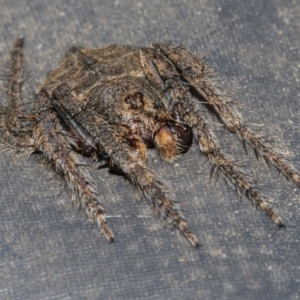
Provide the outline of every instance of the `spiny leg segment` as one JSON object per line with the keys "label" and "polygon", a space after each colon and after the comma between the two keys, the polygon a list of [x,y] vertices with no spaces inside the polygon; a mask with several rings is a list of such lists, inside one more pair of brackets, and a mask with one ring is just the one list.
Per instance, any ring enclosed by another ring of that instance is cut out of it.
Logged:
{"label": "spiny leg segment", "polygon": [[17,120],[21,113],[21,109],[22,105],[21,101],[22,97],[21,95],[21,91],[23,80],[22,69],[23,71],[23,55],[22,51],[23,43],[23,38],[19,38],[15,43],[11,56],[12,61],[11,66],[11,74],[9,80],[9,84],[7,92],[8,100],[8,106],[7,121],[6,123],[9,131],[14,131],[17,126]]}
{"label": "spiny leg segment", "polygon": [[217,174],[221,173],[229,184],[234,187],[237,191],[241,191],[251,202],[255,207],[263,210],[272,220],[275,224],[281,227],[284,226],[281,219],[267,204],[271,199],[261,193],[257,187],[254,184],[250,176],[244,173],[236,162],[220,148],[216,139],[210,128],[204,121],[195,114],[194,119],[190,118],[189,123],[192,126],[194,135],[198,141],[201,150],[209,159],[213,166],[212,171]]}
{"label": "spiny leg segment", "polygon": [[[39,150],[43,152],[47,159],[53,162],[55,167],[58,172],[62,172],[72,191],[76,194],[79,199],[81,207],[85,208],[86,212],[91,222],[96,222],[109,242],[113,242],[114,238],[113,234],[108,225],[105,218],[105,210],[101,202],[101,198],[96,189],[96,186],[87,169],[87,164],[72,148],[76,143],[68,132],[61,126],[61,121],[51,107],[41,110],[38,116],[39,121],[33,132],[33,136]],[[37,97],[45,99],[39,99],[41,103],[46,103],[48,100],[48,95],[42,90]]]}
{"label": "spiny leg segment", "polygon": [[35,150],[34,148],[33,141],[31,138],[33,125],[36,121],[34,115],[25,115],[22,111],[24,104],[21,93],[22,86],[24,81],[23,72],[23,52],[22,50],[24,42],[23,38],[18,38],[15,43],[11,55],[10,74],[8,78],[8,85],[6,89],[7,99],[7,106],[0,106],[0,123],[1,127],[0,132],[0,142],[3,146],[3,151],[8,150],[14,150],[17,152],[22,152],[23,155],[28,156]]}

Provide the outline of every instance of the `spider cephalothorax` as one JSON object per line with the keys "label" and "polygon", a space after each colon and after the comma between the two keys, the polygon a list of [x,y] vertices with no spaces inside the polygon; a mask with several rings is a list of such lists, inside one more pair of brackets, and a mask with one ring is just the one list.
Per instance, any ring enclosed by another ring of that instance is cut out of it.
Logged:
{"label": "spider cephalothorax", "polygon": [[157,175],[146,167],[147,155],[147,148],[155,147],[163,160],[172,162],[180,155],[188,151],[194,139],[212,164],[212,172],[223,175],[227,182],[240,193],[245,195],[255,207],[262,209],[279,226],[283,226],[282,220],[267,204],[269,198],[261,193],[249,176],[245,174],[234,160],[220,148],[211,128],[201,113],[202,102],[206,103],[230,132],[236,133],[243,143],[253,147],[257,156],[262,156],[267,163],[272,165],[287,178],[300,185],[300,176],[278,151],[271,146],[260,136],[248,128],[234,104],[211,80],[211,72],[202,59],[194,55],[183,46],[171,47],[169,45],[155,44],[148,48],[114,45],[98,49],[72,47],[56,70],[51,71],[37,93],[35,106],[30,114],[24,114],[22,109],[24,104],[21,95],[22,73],[22,53],[23,39],[17,39],[12,54],[11,71],[7,93],[8,97],[7,106],[0,106],[0,142],[4,149],[11,149],[28,155],[39,150],[53,163],[57,171],[63,174],[74,193],[92,221],[96,221],[109,241],[113,241],[113,235],[106,222],[104,209],[95,185],[88,172],[88,167],[82,156],[90,157],[97,165],[103,158],[108,161],[107,165],[111,170],[120,172],[135,184],[151,202],[155,214],[160,215],[174,227],[180,230],[194,246],[198,246],[198,241],[187,225],[180,210],[178,202],[173,198],[168,188]]}

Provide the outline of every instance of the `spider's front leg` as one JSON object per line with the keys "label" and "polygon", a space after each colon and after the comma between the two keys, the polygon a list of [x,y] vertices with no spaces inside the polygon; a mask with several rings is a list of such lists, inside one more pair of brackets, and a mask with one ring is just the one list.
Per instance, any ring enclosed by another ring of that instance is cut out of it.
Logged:
{"label": "spider's front leg", "polygon": [[171,226],[179,230],[183,233],[193,246],[199,246],[198,240],[195,236],[189,229],[186,223],[177,201],[173,198],[169,189],[159,177],[153,172],[145,167],[144,168],[144,163],[136,153],[135,149],[129,146],[126,140],[122,140],[116,133],[112,127],[99,117],[95,116],[89,124],[88,131],[96,134],[94,137],[99,143],[105,152],[111,157],[114,162],[134,184],[138,186],[144,195],[151,202],[155,216],[162,216],[164,220],[171,224]]}
{"label": "spider's front leg", "polygon": [[171,226],[181,231],[191,243],[194,246],[198,247],[199,245],[197,238],[194,235],[189,229],[186,223],[177,201],[173,198],[169,189],[159,177],[155,173],[143,166],[143,162],[136,155],[132,155],[132,149],[125,143],[120,143],[115,137],[114,132],[107,126],[103,124],[100,128],[105,130],[106,126],[106,135],[101,132],[98,134],[99,142],[103,147],[107,153],[111,156],[113,160],[131,181],[140,188],[146,198],[151,201],[155,215],[158,216],[162,216],[164,220],[171,224]]}
{"label": "spider's front leg", "polygon": [[217,87],[211,79],[212,72],[207,66],[203,60],[190,52],[185,46],[169,47],[168,45],[156,44],[153,46],[156,50],[164,55],[175,66],[177,71],[181,78],[193,87],[198,94],[197,97],[203,101],[209,103],[213,108],[215,112],[229,131],[236,133],[241,140],[253,148],[257,157],[261,156],[268,164],[272,165],[288,179],[290,179],[300,186],[300,175],[293,166],[289,164],[282,154],[264,140],[264,138],[250,129],[242,118],[241,114],[230,97],[229,97]]}
{"label": "spider's front leg", "polygon": [[243,172],[237,162],[234,161],[232,157],[223,152],[219,146],[217,141],[212,131],[203,119],[202,119],[196,114],[192,114],[187,121],[193,129],[194,136],[198,140],[200,149],[209,159],[213,166],[212,169],[212,173],[215,172],[217,176],[222,174],[228,183],[238,191],[242,192],[251,202],[255,207],[263,210],[271,218],[274,223],[280,227],[284,227],[282,220],[267,204],[267,202],[272,202],[270,198],[262,194],[254,184],[250,176],[249,176]]}
{"label": "spider's front leg", "polygon": [[200,149],[208,158],[212,164],[212,173],[222,174],[228,183],[240,193],[243,193],[254,206],[263,210],[272,220],[275,224],[281,227],[283,223],[281,219],[267,204],[270,199],[259,191],[254,185],[250,177],[242,171],[237,163],[228,155],[222,151],[210,127],[201,116],[199,105],[193,97],[188,87],[183,84],[181,75],[176,68],[161,51],[157,51],[157,49],[145,48],[141,50],[141,61],[147,76],[153,84],[161,88],[164,92],[164,96],[163,103],[167,110],[179,114],[182,120],[191,127],[195,138],[198,141]]}

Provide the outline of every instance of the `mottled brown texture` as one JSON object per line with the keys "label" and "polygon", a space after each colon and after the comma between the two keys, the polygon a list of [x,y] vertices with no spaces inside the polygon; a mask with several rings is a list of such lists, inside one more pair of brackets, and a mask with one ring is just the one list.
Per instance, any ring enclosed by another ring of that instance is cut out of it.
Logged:
{"label": "mottled brown texture", "polygon": [[98,49],[72,47],[57,68],[50,72],[35,97],[35,104],[29,115],[23,113],[24,103],[21,95],[23,60],[23,38],[16,40],[12,53],[7,92],[8,106],[1,107],[0,128],[0,140],[3,150],[13,150],[26,156],[38,151],[42,152],[49,161],[53,162],[57,172],[63,174],[80,206],[84,208],[90,220],[97,223],[108,240],[112,242],[114,238],[105,218],[106,213],[95,184],[88,171],[89,164],[81,156],[91,157],[91,163],[97,165],[104,157],[108,162],[107,166],[113,170],[117,169],[139,188],[151,204],[155,215],[160,216],[173,227],[180,230],[193,246],[199,245],[196,237],[189,229],[178,204],[165,183],[152,171],[146,167],[147,147],[156,147],[162,160],[172,162],[180,155],[190,149],[192,134],[203,153],[212,164],[211,176],[215,173],[217,177],[221,174],[230,185],[240,194],[244,194],[256,208],[262,209],[278,227],[284,226],[281,219],[267,203],[273,202],[257,188],[250,176],[246,174],[235,160],[222,150],[209,124],[201,115],[202,104],[208,105],[230,132],[236,133],[241,140],[253,148],[257,157],[263,157],[268,164],[272,165],[287,178],[300,185],[300,176],[280,153],[267,143],[264,138],[252,131],[244,121],[235,104],[212,80],[212,71],[201,58],[194,55],[184,46],[171,47],[165,44],[154,44],[150,47],[141,47],[113,45]]}
{"label": "mottled brown texture", "polygon": [[[70,191],[64,179],[58,175],[42,154],[35,154],[24,160],[10,152],[0,155],[0,234],[0,266],[1,270],[0,299],[71,299],[131,299],[140,300],[179,299],[270,300],[299,299],[300,259],[299,255],[300,239],[300,189],[285,180],[274,170],[270,170],[263,161],[257,162],[249,146],[247,155],[235,134],[228,133],[203,108],[203,116],[208,120],[224,151],[231,154],[257,181],[259,189],[274,199],[272,206],[284,220],[287,229],[279,231],[261,211],[255,211],[243,197],[237,197],[222,179],[209,183],[210,164],[195,144],[173,164],[162,163],[154,148],[148,150],[147,165],[166,181],[179,201],[190,228],[197,236],[202,245],[200,251],[189,246],[182,235],[166,228],[160,219],[155,219],[151,208],[139,192],[135,199],[133,186],[122,176],[113,176],[106,170],[90,170],[107,212],[107,220],[115,236],[115,243],[110,244],[99,234],[97,225],[88,222],[83,210],[78,210],[70,200]],[[2,0],[0,7],[0,77],[5,73],[2,63],[7,61],[15,39],[24,35],[26,43],[24,51],[26,80],[21,91],[25,101],[33,103],[35,94],[49,71],[54,69],[71,46],[100,47],[111,44],[146,46],[152,42],[184,44],[195,53],[205,56],[208,64],[215,67],[218,82],[229,90],[238,102],[244,118],[252,128],[264,135],[272,136],[290,152],[289,160],[300,170],[300,113],[299,109],[300,87],[299,83],[300,47],[300,1],[254,0],[249,1],[227,0],[165,0],[142,1],[128,0],[116,1],[106,0],[26,1]],[[1,92],[1,103],[6,103],[7,96]],[[1,89],[6,80],[0,83]]]}

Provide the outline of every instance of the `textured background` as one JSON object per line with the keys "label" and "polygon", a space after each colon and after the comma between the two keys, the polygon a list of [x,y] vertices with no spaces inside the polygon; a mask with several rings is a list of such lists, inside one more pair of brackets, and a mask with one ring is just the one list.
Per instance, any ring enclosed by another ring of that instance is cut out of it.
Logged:
{"label": "textured background", "polygon": [[[238,199],[232,190],[228,190],[222,180],[209,184],[209,165],[195,146],[174,165],[162,164],[153,150],[150,154],[149,165],[168,182],[181,202],[190,225],[202,244],[199,250],[193,249],[183,237],[170,230],[153,217],[151,209],[145,201],[135,201],[134,190],[125,178],[109,175],[105,169],[93,173],[109,215],[108,219],[117,241],[110,246],[98,233],[97,227],[87,221],[84,213],[71,205],[71,194],[66,184],[43,159],[41,155],[34,155],[26,160],[20,160],[11,154],[0,155],[0,299],[242,299],[299,299],[300,273],[299,241],[300,237],[300,190],[261,163],[257,163],[252,154],[247,156],[244,168],[256,178],[262,190],[274,198],[274,206],[286,223],[286,230],[278,230],[262,212],[255,211],[245,199]],[[234,92],[243,109],[243,116],[266,134],[275,135],[294,156],[289,159],[300,169],[299,97],[300,59],[299,55],[300,37],[300,3],[295,0],[225,0],[110,1],[80,0],[26,1],[0,0],[0,57],[3,63],[8,56],[14,40],[21,35],[26,37],[25,53],[30,72],[24,88],[24,98],[31,100],[39,83],[43,81],[47,72],[56,66],[64,53],[71,45],[101,46],[112,43],[146,45],[152,42],[184,43],[194,51],[207,54],[209,64],[216,66],[220,83]],[[227,151],[242,161],[246,158],[240,143],[234,136],[217,127],[216,133]],[[1,93],[1,101],[6,99]]]}

